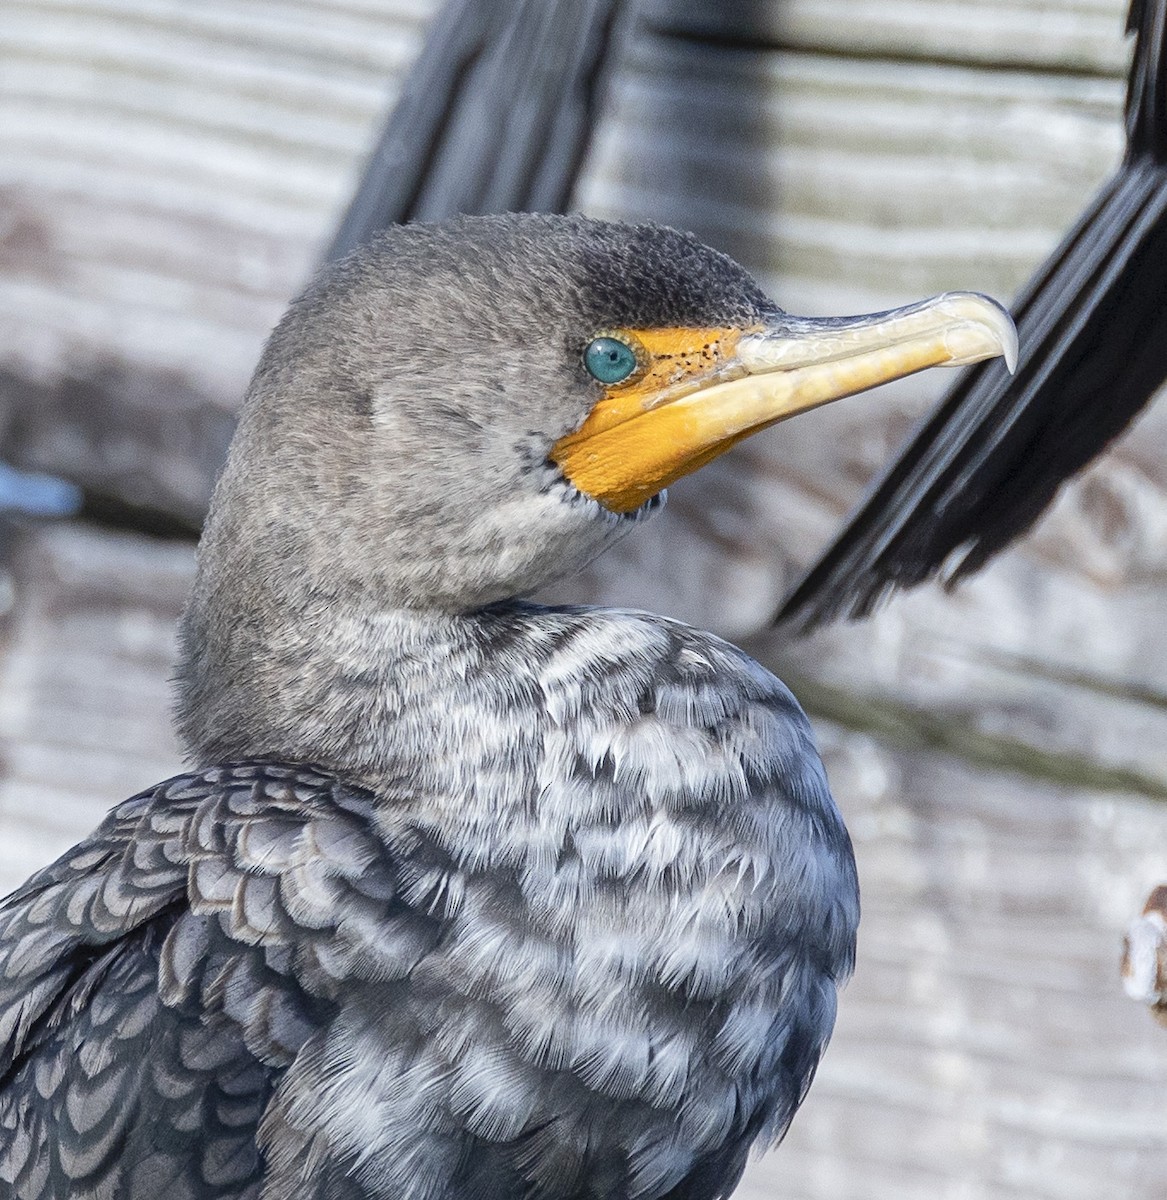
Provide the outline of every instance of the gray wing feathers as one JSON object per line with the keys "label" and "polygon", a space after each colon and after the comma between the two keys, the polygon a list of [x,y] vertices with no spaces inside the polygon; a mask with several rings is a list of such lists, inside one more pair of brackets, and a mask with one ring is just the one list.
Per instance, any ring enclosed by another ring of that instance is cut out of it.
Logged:
{"label": "gray wing feathers", "polygon": [[128,885],[119,861],[131,844],[134,828],[146,802],[140,797],[122,804],[93,836],[37,875],[0,903],[0,1078],[9,1073],[21,1054],[45,1032],[81,1009],[103,973],[102,950],[180,897],[183,872],[172,867],[162,876]]}
{"label": "gray wing feathers", "polygon": [[425,943],[411,926],[431,924],[402,908],[383,846],[370,833],[368,797],[315,772],[259,764],[228,767],[176,778],[117,807],[95,834],[0,903],[0,1177],[20,1200],[145,1200],[255,1197],[263,1169],[255,1133],[278,1076],[331,1013],[339,980],[371,973],[383,978],[407,971]]}

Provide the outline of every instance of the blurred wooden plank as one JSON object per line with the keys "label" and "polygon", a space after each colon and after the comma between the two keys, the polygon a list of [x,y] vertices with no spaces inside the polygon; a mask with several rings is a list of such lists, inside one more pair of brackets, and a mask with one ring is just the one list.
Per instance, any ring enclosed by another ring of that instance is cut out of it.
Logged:
{"label": "blurred wooden plank", "polygon": [[682,31],[691,36],[750,42],[857,57],[908,59],[1118,76],[1124,73],[1128,55],[1120,37],[1128,0],[945,0],[786,0],[785,4],[763,0],[722,0],[714,6],[703,0],[645,0],[645,17],[662,27]]}
{"label": "blurred wooden plank", "polygon": [[418,50],[433,3],[389,0],[379,4],[269,2],[242,6],[223,0],[192,6],[172,0],[102,0],[74,5],[45,0],[11,0],[0,25],[0,200],[4,207],[0,259],[8,277],[0,299],[5,364],[37,378],[53,377],[63,364],[108,359],[179,371],[216,403],[234,405],[261,343],[291,292],[300,286],[350,189],[373,128]]}
{"label": "blurred wooden plank", "polygon": [[426,0],[317,4],[281,1],[244,6],[218,0],[199,5],[133,0],[70,4],[49,0],[13,0],[0,24],[0,422],[7,457],[26,467],[59,472],[130,505],[155,508],[193,526],[201,519],[242,392],[268,330],[306,277],[353,185],[372,132],[419,48],[434,5]]}
{"label": "blurred wooden plank", "polygon": [[861,298],[874,303],[960,285],[1008,297],[1058,239],[1121,155],[1121,80],[710,47],[658,40],[636,42],[614,89],[610,119],[601,134],[580,193],[585,208],[604,214],[662,219],[690,228],[749,263],[790,308],[828,308]]}
{"label": "blurred wooden plank", "polygon": [[976,773],[934,755],[890,753],[863,737],[825,728],[824,751],[854,837],[863,885],[864,911],[857,976],[842,996],[838,1029],[814,1087],[783,1148],[752,1166],[738,1195],[745,1200],[774,1196],[844,1200],[933,1200],[938,1196],[1025,1200],[1095,1200],[1102,1195],[1147,1200],[1159,1197],[1167,1150],[1167,1042],[1156,1023],[1120,993],[1115,966],[1121,932],[1143,881],[1161,870],[1167,808],[1068,790],[1021,786],[1013,779]]}
{"label": "blurred wooden plank", "polygon": [[234,425],[234,414],[211,400],[178,371],[116,361],[64,364],[55,380],[31,380],[12,369],[0,368],[0,445],[6,458],[19,461],[25,469],[79,481],[92,493],[86,507],[95,515],[112,515],[114,499],[121,498],[120,518],[133,517],[141,528],[193,536],[200,526],[208,504],[213,480],[222,462]]}
{"label": "blurred wooden plank", "polygon": [[12,604],[6,613],[0,674],[0,895],[23,881],[35,864],[50,861],[100,821],[108,807],[180,768],[179,751],[170,729],[169,677],[175,655],[175,624],[193,577],[193,548],[189,545],[95,532],[83,526],[32,527],[16,537],[8,569]]}

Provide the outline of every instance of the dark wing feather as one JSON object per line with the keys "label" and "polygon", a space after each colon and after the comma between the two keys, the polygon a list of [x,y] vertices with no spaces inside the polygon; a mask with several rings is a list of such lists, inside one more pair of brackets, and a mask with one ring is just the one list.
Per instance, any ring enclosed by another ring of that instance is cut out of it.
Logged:
{"label": "dark wing feather", "polygon": [[808,628],[840,616],[864,616],[891,590],[914,586],[944,570],[952,581],[974,572],[1035,522],[1055,496],[1060,485],[1104,449],[1143,408],[1167,375],[1167,89],[1163,69],[1167,29],[1167,0],[1135,0],[1129,20],[1138,37],[1128,89],[1128,151],[1122,167],[1101,190],[1079,222],[1027,286],[1014,307],[1020,342],[1019,367],[1011,379],[999,361],[981,365],[964,374],[876,486],[837,539],[791,594],[776,618]]}
{"label": "dark wing feather", "polygon": [[477,214],[512,211],[565,211],[589,143],[606,63],[622,0],[578,0],[553,5],[540,0],[447,0],[427,38],[426,45],[374,150],[326,257],[336,260],[389,224],[441,219],[460,213]]}
{"label": "dark wing feather", "polygon": [[396,878],[382,844],[372,835],[366,794],[307,769],[250,763],[178,777],[119,806],[95,833],[0,904],[0,1178],[15,1200],[64,1200],[80,1194],[129,1200],[249,1200],[258,1195],[264,1166],[255,1136],[275,1086],[301,1047],[332,1016],[339,979],[366,969],[387,978],[414,962],[431,924],[396,901]]}

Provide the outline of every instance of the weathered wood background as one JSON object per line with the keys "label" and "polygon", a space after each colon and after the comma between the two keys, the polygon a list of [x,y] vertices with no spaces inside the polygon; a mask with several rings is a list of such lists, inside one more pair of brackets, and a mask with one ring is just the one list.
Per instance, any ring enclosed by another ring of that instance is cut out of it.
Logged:
{"label": "weathered wood background", "polygon": [[[766,629],[779,597],[945,381],[934,374],[775,429],[676,489],[668,514],[560,593],[664,609],[742,639],[792,682],[812,711],[858,853],[866,903],[859,966],[819,1079],[785,1146],[753,1167],[741,1195],[809,1200],[1089,1200],[1167,1197],[1167,1035],[1120,994],[1116,970],[1122,929],[1151,885],[1167,877],[1167,406],[1160,405],[1065,494],[1035,535],[953,596],[934,588],[894,602],[874,620],[791,643]],[[6,460],[77,479],[113,514],[175,528],[197,524],[245,381],[265,333],[312,267],[359,173],[361,159],[423,38],[432,0],[4,0],[0,10],[0,436]],[[597,214],[662,219],[689,227],[745,260],[788,308],[841,313],[971,286],[1009,297],[1120,155],[1125,0],[645,0],[578,198]],[[91,828],[109,805],[179,765],[166,714],[174,621],[191,575],[192,546],[81,523],[3,528],[0,562],[0,891]]]}

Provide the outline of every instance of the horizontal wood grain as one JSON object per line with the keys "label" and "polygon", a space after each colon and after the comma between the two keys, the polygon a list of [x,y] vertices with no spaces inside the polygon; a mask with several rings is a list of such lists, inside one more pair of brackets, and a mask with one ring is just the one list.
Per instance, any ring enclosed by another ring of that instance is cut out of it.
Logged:
{"label": "horizontal wood grain", "polygon": [[847,57],[877,57],[982,64],[994,69],[1047,70],[1119,76],[1129,60],[1120,36],[1127,10],[1126,0],[1016,0],[835,0],[725,0],[714,6],[699,0],[645,0],[645,17],[661,27],[699,36],[775,45],[803,50],[824,51]]}

